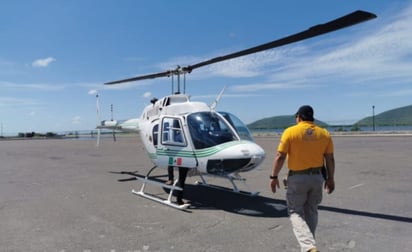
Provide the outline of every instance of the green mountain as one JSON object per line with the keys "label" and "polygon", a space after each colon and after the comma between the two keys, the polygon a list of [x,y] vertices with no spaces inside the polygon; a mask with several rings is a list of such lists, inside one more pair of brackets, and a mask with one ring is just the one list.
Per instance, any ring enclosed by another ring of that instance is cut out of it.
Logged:
{"label": "green mountain", "polygon": [[412,105],[407,106],[394,109],[378,114],[373,117],[374,116],[367,117],[355,123],[355,125],[362,126],[369,126],[373,125],[373,120],[375,120],[375,125],[378,126],[394,126],[392,125],[401,126],[407,126],[412,125]]}
{"label": "green mountain", "polygon": [[[262,119],[254,122],[248,125],[247,125],[249,129],[253,130],[262,129],[281,129],[286,128],[295,124],[296,124],[296,120],[295,115],[284,115],[282,116],[276,116]],[[321,121],[315,119],[315,123],[320,126],[324,127],[328,126],[327,124]]]}
{"label": "green mountain", "polygon": [[[408,106],[402,107],[394,109],[378,114],[374,116],[367,117],[357,122],[352,125],[361,126],[373,126],[373,120],[375,120],[375,126],[408,126],[412,125],[412,105]],[[295,119],[295,115],[285,115],[281,116],[275,116],[259,120],[247,125],[249,129],[253,130],[270,129],[281,129],[286,128],[296,123]],[[322,127],[326,127],[331,126],[326,123],[318,120],[314,120],[316,124]]]}

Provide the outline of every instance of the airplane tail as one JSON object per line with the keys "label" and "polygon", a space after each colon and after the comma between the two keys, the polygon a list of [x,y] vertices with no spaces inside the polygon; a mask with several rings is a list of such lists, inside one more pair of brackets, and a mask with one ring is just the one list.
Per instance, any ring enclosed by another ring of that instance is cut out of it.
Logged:
{"label": "airplane tail", "polygon": [[136,132],[136,133],[140,132],[139,124],[140,120],[139,118],[131,118],[133,119],[121,120],[103,120],[97,128],[98,129],[104,129],[115,130],[125,132]]}
{"label": "airplane tail", "polygon": [[112,130],[112,132],[113,140],[116,141],[116,138],[115,131],[130,132],[137,132],[137,134],[140,130],[139,127],[139,123],[140,119],[139,118],[135,118],[126,120],[113,120],[113,106],[111,106],[112,117],[111,120],[101,120],[100,103],[98,94],[96,94],[96,105],[98,121],[98,126],[96,127],[97,131],[97,140],[96,144],[97,148],[100,144],[101,133],[102,134],[101,130],[104,129]]}
{"label": "airplane tail", "polygon": [[112,130],[113,138],[115,142],[116,140],[115,131],[128,132],[132,132],[139,133],[140,131],[139,125],[140,119],[138,118],[132,118],[134,119],[122,120],[105,120],[101,121],[99,125],[97,127],[98,133],[98,137],[97,146],[99,146],[100,140],[99,141],[100,135],[100,130],[103,129]]}

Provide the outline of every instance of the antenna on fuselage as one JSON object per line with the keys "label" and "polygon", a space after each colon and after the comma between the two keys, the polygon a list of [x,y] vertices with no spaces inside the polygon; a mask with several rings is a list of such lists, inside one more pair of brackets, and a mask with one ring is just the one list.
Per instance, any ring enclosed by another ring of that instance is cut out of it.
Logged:
{"label": "antenna on fuselage", "polygon": [[223,94],[226,88],[226,87],[225,85],[217,97],[211,105],[210,107],[212,111],[213,110],[214,111]]}

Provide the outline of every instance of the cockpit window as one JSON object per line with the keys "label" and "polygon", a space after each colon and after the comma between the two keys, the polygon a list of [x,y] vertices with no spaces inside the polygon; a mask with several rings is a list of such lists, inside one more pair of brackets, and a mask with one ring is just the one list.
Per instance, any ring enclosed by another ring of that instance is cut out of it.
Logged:
{"label": "cockpit window", "polygon": [[227,112],[219,112],[231,125],[235,129],[239,136],[242,140],[254,141],[253,137],[246,125],[238,118],[232,114]]}
{"label": "cockpit window", "polygon": [[158,130],[159,126],[157,123],[153,128],[152,132],[153,138],[153,145],[156,147],[158,144]]}
{"label": "cockpit window", "polygon": [[227,142],[232,141],[237,139],[233,131],[231,130],[226,121],[221,118],[217,113],[213,112],[198,112],[189,115],[187,120],[194,146],[197,149],[201,149],[210,147]]}
{"label": "cockpit window", "polygon": [[184,137],[182,129],[180,120],[178,118],[166,117],[165,117],[162,122],[163,123],[162,134],[162,145],[169,145],[186,146],[186,141]]}

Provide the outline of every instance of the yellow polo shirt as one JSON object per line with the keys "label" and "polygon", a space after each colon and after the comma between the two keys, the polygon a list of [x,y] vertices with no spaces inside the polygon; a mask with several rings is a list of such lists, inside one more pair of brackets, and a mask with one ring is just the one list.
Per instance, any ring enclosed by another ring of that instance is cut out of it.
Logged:
{"label": "yellow polo shirt", "polygon": [[327,130],[315,125],[313,122],[306,121],[302,121],[297,124],[286,129],[283,133],[278,148],[278,152],[287,153],[288,157],[288,169],[296,171],[323,166],[324,162],[324,154],[328,154],[333,153],[334,149],[333,143],[330,135]]}

